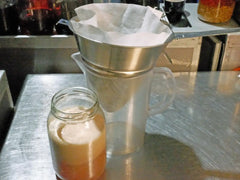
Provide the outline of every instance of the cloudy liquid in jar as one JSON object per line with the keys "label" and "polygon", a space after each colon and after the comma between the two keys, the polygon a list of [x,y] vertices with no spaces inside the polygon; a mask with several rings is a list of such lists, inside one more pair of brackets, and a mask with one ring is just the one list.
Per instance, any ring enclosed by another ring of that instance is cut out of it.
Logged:
{"label": "cloudy liquid in jar", "polygon": [[[64,123],[60,120],[51,115],[49,116],[48,123],[48,131],[53,163],[54,168],[57,175],[60,179],[67,180],[78,180],[76,179],[90,180],[97,179],[103,172],[105,167],[106,161],[106,148],[105,131],[104,118],[101,114],[96,114],[93,118],[86,121],[69,123]],[[74,112],[74,108],[68,109],[68,111]]]}

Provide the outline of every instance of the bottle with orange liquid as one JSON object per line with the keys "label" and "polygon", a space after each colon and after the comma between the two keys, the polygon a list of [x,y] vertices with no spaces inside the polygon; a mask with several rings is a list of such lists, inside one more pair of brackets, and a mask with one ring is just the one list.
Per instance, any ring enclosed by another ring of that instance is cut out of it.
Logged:
{"label": "bottle with orange liquid", "polygon": [[55,16],[52,9],[52,0],[18,0],[18,7],[20,12],[19,15],[21,34],[32,35],[49,35],[53,34],[53,29],[55,22],[56,24]]}
{"label": "bottle with orange liquid", "polygon": [[222,23],[226,22],[230,20],[232,16],[236,1],[237,0],[199,0],[198,11],[198,16],[201,20],[212,23]]}
{"label": "bottle with orange liquid", "polygon": [[102,110],[100,109],[96,95],[91,91],[85,88],[68,88],[56,93],[52,99],[51,107],[51,111],[49,114],[47,125],[53,165],[55,171],[58,179],[65,180],[76,180],[80,179],[89,180],[93,180],[99,178],[104,171],[106,162],[106,149],[105,126],[105,119]]}

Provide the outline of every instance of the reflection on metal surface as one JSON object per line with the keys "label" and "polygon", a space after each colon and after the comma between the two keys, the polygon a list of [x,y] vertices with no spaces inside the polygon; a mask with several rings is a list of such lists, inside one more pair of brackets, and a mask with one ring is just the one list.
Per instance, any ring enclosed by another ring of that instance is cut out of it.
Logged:
{"label": "reflection on metal surface", "polygon": [[229,130],[229,132],[236,131],[240,131],[240,101],[235,104],[235,108],[234,110],[232,119],[231,124]]}
{"label": "reflection on metal surface", "polygon": [[133,159],[129,158],[127,160],[126,158],[125,166],[125,170],[126,176],[127,178],[125,179],[130,180],[132,179],[132,160]]}
{"label": "reflection on metal surface", "polygon": [[[184,88],[180,88],[178,93],[181,94],[181,92],[185,94],[187,96],[189,96],[193,94],[194,92],[196,80],[197,74],[197,72],[180,72],[178,73],[174,73],[175,78],[176,78],[180,77],[179,78],[184,75],[185,77],[185,81],[182,81],[179,83],[183,84],[183,83],[185,84]],[[178,87],[180,87],[179,85]]]}
{"label": "reflection on metal surface", "polygon": [[235,107],[234,116],[234,120],[237,120],[235,121],[240,120],[239,118],[240,116],[240,102],[238,102]]}
{"label": "reflection on metal surface", "polygon": [[[222,71],[219,76],[218,83],[218,91],[223,94],[228,95],[233,94],[235,90],[235,86],[237,78],[238,78],[236,72],[231,72],[227,73],[224,71]],[[234,77],[233,75],[234,73]]]}
{"label": "reflection on metal surface", "polygon": [[135,179],[137,180],[141,179],[166,180],[166,179],[170,180],[178,178],[179,179],[186,179],[203,180],[203,172],[200,161],[194,152],[193,149],[182,143],[173,138],[172,138],[158,134],[146,134],[145,139],[145,143],[143,148],[134,154],[122,156],[116,156],[109,159],[107,165],[105,174],[105,178],[99,180],[107,179],[122,180],[131,180]]}

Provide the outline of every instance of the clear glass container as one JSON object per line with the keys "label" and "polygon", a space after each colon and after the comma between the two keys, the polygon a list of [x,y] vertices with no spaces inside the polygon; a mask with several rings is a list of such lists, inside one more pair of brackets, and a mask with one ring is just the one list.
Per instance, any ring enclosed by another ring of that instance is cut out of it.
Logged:
{"label": "clear glass container", "polygon": [[52,0],[18,0],[19,18],[19,22],[20,26],[21,34],[30,35],[52,35],[53,33],[53,29],[54,25],[56,22],[56,18],[53,10],[52,3],[53,5]]}
{"label": "clear glass container", "polygon": [[228,21],[231,19],[235,5],[235,0],[199,0],[198,11],[198,16],[201,20],[212,23],[223,23]]}
{"label": "clear glass container", "polygon": [[106,162],[106,149],[105,126],[105,119],[102,111],[99,105],[97,97],[93,92],[88,89],[79,87],[64,89],[53,96],[51,104],[51,110],[48,117],[48,133],[53,165],[55,171],[58,179],[67,180],[83,179],[86,180],[95,179],[101,176],[104,171]]}

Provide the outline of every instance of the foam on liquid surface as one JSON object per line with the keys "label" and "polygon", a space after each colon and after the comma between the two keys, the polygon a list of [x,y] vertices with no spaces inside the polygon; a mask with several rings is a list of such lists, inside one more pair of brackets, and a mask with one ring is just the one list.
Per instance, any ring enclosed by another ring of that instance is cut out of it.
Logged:
{"label": "foam on liquid surface", "polygon": [[93,121],[77,124],[70,125],[72,124],[66,125],[62,128],[61,134],[62,140],[68,143],[75,144],[87,144],[93,141],[99,137],[101,133]]}
{"label": "foam on liquid surface", "polygon": [[[67,124],[63,124],[58,121],[52,120],[50,124],[49,129],[51,134],[55,140],[60,141],[59,143],[64,143],[64,142],[72,144],[87,144],[93,141],[98,138],[101,134],[101,132],[96,125],[94,120],[84,121],[84,119],[83,120],[82,122],[71,123]],[[80,111],[83,109],[80,107],[72,107],[74,108],[65,109],[64,112],[67,113],[75,113]],[[82,118],[84,118],[83,114]]]}

